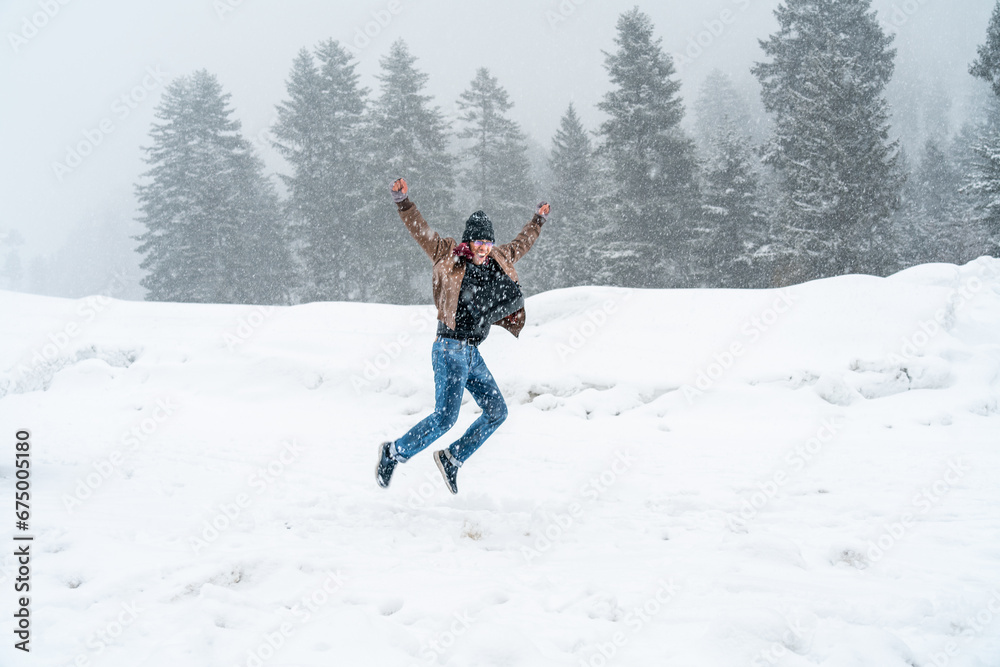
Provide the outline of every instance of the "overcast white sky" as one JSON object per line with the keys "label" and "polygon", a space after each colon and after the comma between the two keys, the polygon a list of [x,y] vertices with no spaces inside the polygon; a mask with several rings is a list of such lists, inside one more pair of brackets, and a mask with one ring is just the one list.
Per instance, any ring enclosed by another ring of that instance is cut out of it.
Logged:
{"label": "overcast white sky", "polygon": [[[4,156],[0,173],[0,230],[15,228],[27,239],[23,260],[59,248],[75,225],[104,216],[131,218],[135,207],[132,188],[143,168],[139,146],[145,144],[164,81],[203,67],[219,76],[249,137],[264,131],[274,117],[274,106],[284,98],[286,78],[296,51],[332,37],[355,47],[364,84],[375,90],[378,61],[395,39],[403,37],[430,78],[431,93],[446,112],[482,65],[490,68],[515,101],[514,117],[535,140],[548,147],[561,116],[572,100],[591,129],[601,120],[595,106],[608,86],[601,50],[612,50],[617,16],[637,4],[632,0],[395,0],[358,1],[173,0],[169,2],[136,2],[132,0],[2,0],[0,14],[4,37],[0,50],[0,141]],[[772,13],[779,0],[660,0],[638,4],[652,18],[667,52],[698,55],[680,71],[689,111],[703,76],[717,66],[741,81],[752,81],[747,69],[760,55],[757,41],[777,27]],[[898,36],[899,68],[945,82],[960,106],[972,84],[966,70],[983,38],[994,0],[876,0],[875,7]],[[85,131],[102,140],[78,166],[59,177],[52,164],[66,161],[67,148],[86,140]],[[271,151],[262,151],[272,172],[283,168]],[[704,46],[700,55],[692,44],[699,36]]]}

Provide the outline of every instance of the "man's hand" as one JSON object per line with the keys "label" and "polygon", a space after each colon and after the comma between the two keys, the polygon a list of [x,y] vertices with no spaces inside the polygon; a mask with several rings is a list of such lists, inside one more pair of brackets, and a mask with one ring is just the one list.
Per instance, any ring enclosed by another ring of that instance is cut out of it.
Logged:
{"label": "man's hand", "polygon": [[547,221],[548,216],[550,212],[550,206],[548,202],[542,201],[544,202],[540,202],[537,208],[536,215],[542,218],[543,222]]}
{"label": "man's hand", "polygon": [[408,186],[404,178],[400,178],[392,183],[391,188],[393,201],[398,204],[402,202],[408,198]]}

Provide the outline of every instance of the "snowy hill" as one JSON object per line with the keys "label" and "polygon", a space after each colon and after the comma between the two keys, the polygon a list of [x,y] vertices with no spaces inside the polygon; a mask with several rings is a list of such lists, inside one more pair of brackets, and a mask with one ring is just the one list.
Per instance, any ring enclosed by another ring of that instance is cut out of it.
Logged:
{"label": "snowy hill", "polygon": [[[962,267],[928,264],[886,279],[847,276],[774,291],[655,291],[574,287],[529,298],[528,324],[518,341],[497,327],[481,348],[509,403],[510,418],[459,473],[459,496],[448,495],[427,451],[399,468],[388,491],[374,484],[377,442],[399,436],[433,408],[433,308],[330,303],[281,308],[133,303],[97,297],[74,301],[0,292],[0,416],[7,455],[0,463],[0,499],[13,505],[15,432],[31,430],[31,658],[5,645],[1,664],[126,666],[513,665],[747,665],[1000,666],[1000,260],[983,259]],[[11,554],[0,560],[4,609],[14,609],[16,565]],[[462,416],[442,446],[462,432],[479,411],[467,395]]]}

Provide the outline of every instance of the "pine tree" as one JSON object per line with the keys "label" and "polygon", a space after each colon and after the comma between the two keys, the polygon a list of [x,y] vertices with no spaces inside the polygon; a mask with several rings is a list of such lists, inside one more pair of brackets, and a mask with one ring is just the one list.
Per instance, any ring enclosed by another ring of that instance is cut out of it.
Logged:
{"label": "pine tree", "polygon": [[142,243],[137,250],[146,256],[140,266],[149,272],[141,282],[151,300],[215,303],[285,303],[288,261],[276,194],[249,142],[240,135],[240,122],[231,118],[230,95],[224,93],[216,78],[203,69],[190,76],[176,79],[168,87],[156,113],[159,120],[151,129],[152,146],[144,150],[150,170],[143,175],[150,181],[136,186],[141,213],[139,220],[147,229],[135,239]]}
{"label": "pine tree", "polygon": [[698,148],[706,154],[709,154],[720,133],[733,129],[746,138],[751,138],[752,118],[746,102],[737,90],[730,77],[719,69],[713,69],[703,82],[694,104],[695,118],[695,136]]}
{"label": "pine tree", "polygon": [[757,165],[758,161],[749,140],[734,124],[724,118],[719,130],[712,139],[706,164],[704,194],[706,231],[699,256],[706,269],[703,273],[707,286],[734,288],[764,287],[769,285],[768,270],[765,247],[768,241],[767,219],[760,204]]}
{"label": "pine tree", "polygon": [[398,177],[406,178],[423,215],[432,225],[452,223],[459,218],[454,205],[455,159],[448,151],[449,126],[439,108],[431,105],[431,97],[423,93],[429,77],[415,68],[415,59],[400,39],[392,45],[389,55],[381,60],[380,97],[373,103],[367,129],[373,149],[373,178],[364,217],[365,224],[380,234],[370,255],[378,271],[368,288],[367,300],[395,301],[402,303],[425,302],[431,296],[426,276],[426,255],[411,241],[387,195],[388,184]]}
{"label": "pine tree", "polygon": [[985,251],[987,234],[982,220],[982,201],[978,194],[968,189],[968,185],[980,177],[981,166],[977,148],[988,134],[990,126],[1000,122],[1000,99],[990,94],[981,101],[979,116],[964,123],[948,147],[947,153],[958,183],[954,201],[955,211],[952,217],[950,242],[956,254],[953,263],[962,264],[981,256]]}
{"label": "pine tree", "polygon": [[889,111],[883,92],[894,70],[895,50],[890,48],[892,37],[885,34],[870,7],[871,0],[786,0],[775,12],[781,28],[760,44],[771,61],[758,63],[751,70],[761,83],[764,108],[774,116],[775,134],[765,154],[765,163],[774,166],[782,176],[784,218],[794,239],[794,249],[807,277],[884,270],[883,242],[879,237],[887,230],[886,222],[898,204],[903,178],[897,166],[898,143],[889,141]]}
{"label": "pine tree", "polygon": [[1000,48],[1000,1],[995,6],[988,28],[986,43],[978,47],[978,57],[970,68],[970,73],[989,82],[996,98],[990,106],[986,121],[982,124],[973,148],[977,159],[963,191],[976,198],[977,219],[982,226],[985,238],[983,248],[990,255],[1000,257],[1000,102]]}
{"label": "pine tree", "polygon": [[16,230],[12,229],[5,231],[0,230],[0,251],[5,251],[0,272],[0,289],[15,290],[21,289],[25,275],[18,249],[24,242],[23,236]]}
{"label": "pine tree", "polygon": [[978,47],[977,58],[970,67],[970,73],[975,77],[983,79],[990,83],[995,95],[1000,96],[1000,0],[995,5],[988,27],[986,42]]}
{"label": "pine tree", "polygon": [[993,122],[986,122],[980,130],[973,147],[975,157],[972,171],[967,176],[962,192],[974,198],[974,219],[979,225],[982,236],[978,251],[1000,258],[1000,124]]}
{"label": "pine tree", "polygon": [[291,166],[291,175],[281,176],[289,192],[287,206],[294,224],[295,244],[304,268],[301,290],[304,300],[356,300],[362,298],[372,262],[368,254],[372,245],[365,237],[370,232],[360,215],[367,193],[369,150],[362,133],[367,91],[359,85],[359,78],[349,53],[337,41],[327,40],[317,47],[314,54],[303,48],[296,57],[287,85],[288,100],[277,105],[278,120],[273,131],[275,147]]}
{"label": "pine tree", "polygon": [[605,66],[614,87],[597,106],[609,116],[598,130],[603,142],[598,149],[610,170],[615,192],[604,207],[614,215],[614,223],[609,230],[615,238],[606,243],[605,261],[613,265],[617,280],[626,285],[646,287],[676,286],[690,282],[693,223],[697,217],[697,168],[693,141],[686,136],[680,126],[684,111],[672,57],[662,49],[661,40],[653,36],[654,27],[649,17],[636,8],[618,17],[616,42],[618,49],[615,53],[605,53]]}
{"label": "pine tree", "polygon": [[538,243],[541,253],[550,258],[545,276],[545,289],[551,289],[579,285],[594,284],[595,244],[595,230],[597,219],[595,212],[595,185],[592,143],[572,104],[570,104],[553,139],[550,164],[554,177],[551,202],[553,211],[550,221]]}
{"label": "pine tree", "polygon": [[697,111],[696,126],[703,167],[703,226],[701,235],[695,242],[695,252],[701,285],[720,287],[762,287],[770,284],[766,259],[768,238],[767,218],[760,197],[759,163],[750,136],[750,115],[729,77],[719,70],[714,70],[704,82],[695,105]]}
{"label": "pine tree", "polygon": [[513,106],[507,92],[486,68],[480,68],[468,89],[461,93],[458,105],[462,127],[459,138],[468,142],[465,149],[462,181],[469,192],[469,206],[484,210],[493,221],[497,239],[513,238],[530,216],[534,203],[525,138],[518,124],[506,115]]}
{"label": "pine tree", "polygon": [[916,251],[909,264],[934,262],[959,262],[963,254],[960,244],[956,244],[955,226],[958,222],[960,178],[950,157],[936,139],[929,139],[925,144],[923,156],[918,169],[913,178],[913,199],[915,203],[914,219],[916,228],[906,243],[913,246]]}

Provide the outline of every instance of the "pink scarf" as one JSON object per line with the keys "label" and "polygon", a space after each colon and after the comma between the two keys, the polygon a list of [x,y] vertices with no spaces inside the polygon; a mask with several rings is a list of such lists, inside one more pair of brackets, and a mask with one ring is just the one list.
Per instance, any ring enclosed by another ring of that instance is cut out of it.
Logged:
{"label": "pink scarf", "polygon": [[454,248],[453,253],[455,256],[471,260],[474,258],[474,253],[471,248],[467,242],[463,242],[458,245]]}

